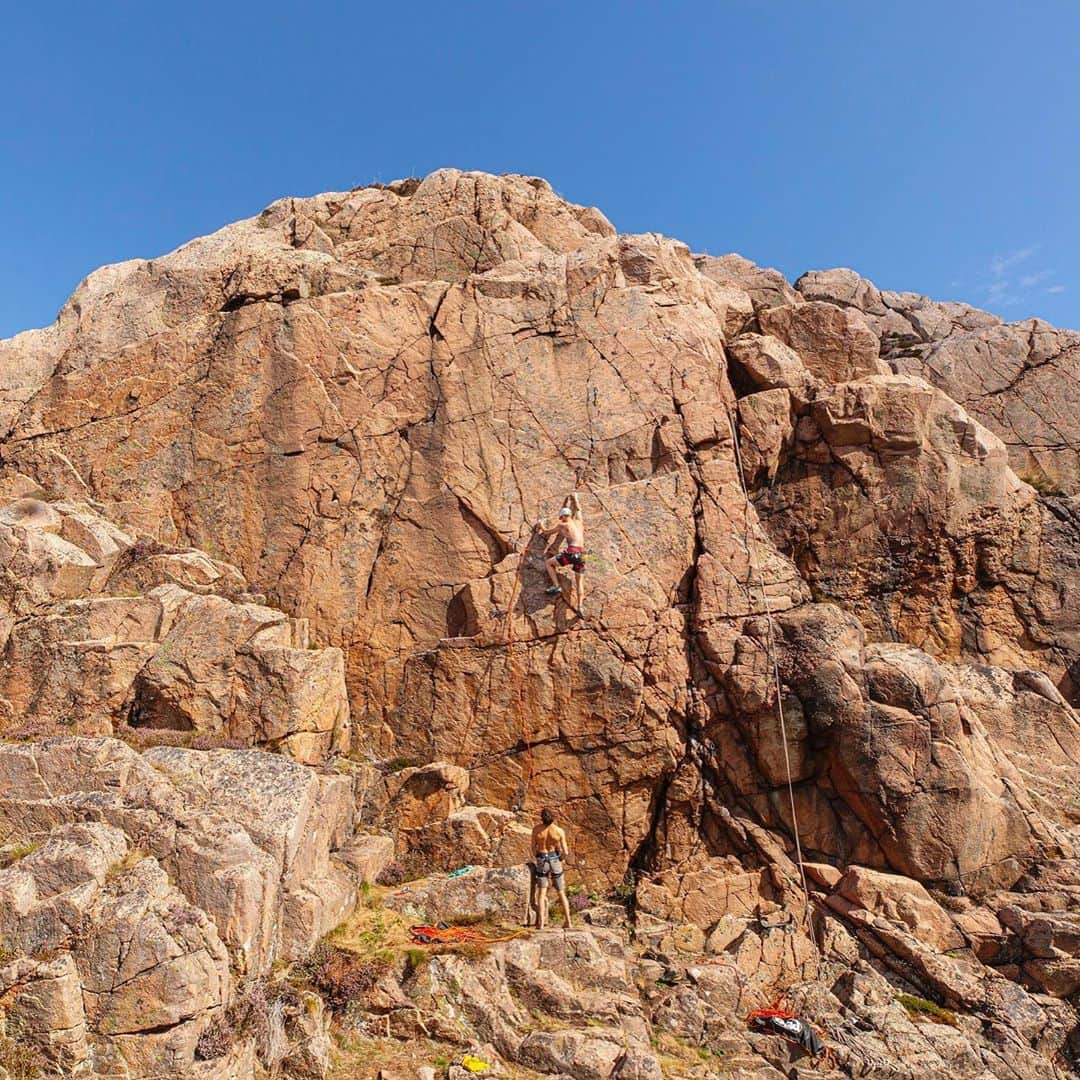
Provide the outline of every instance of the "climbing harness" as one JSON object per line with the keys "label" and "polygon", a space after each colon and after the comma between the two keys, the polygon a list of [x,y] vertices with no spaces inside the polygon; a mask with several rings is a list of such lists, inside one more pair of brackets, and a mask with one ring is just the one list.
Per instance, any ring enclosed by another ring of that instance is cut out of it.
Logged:
{"label": "climbing harness", "polygon": [[584,573],[588,554],[582,547],[569,545],[555,557],[557,564],[562,567],[572,566],[574,573]]}
{"label": "climbing harness", "polygon": [[[801,847],[800,832],[793,786],[786,724],[783,706],[782,685],[775,645],[772,610],[766,590],[764,574],[759,561],[755,558],[753,545],[749,536],[750,525],[747,518],[747,536],[746,541],[747,557],[752,569],[757,573],[762,603],[765,609],[767,628],[767,651],[772,670],[790,806],[798,866],[803,888],[806,921],[810,936],[816,947],[820,946],[810,913],[810,894]],[[745,477],[737,428],[730,408],[727,415],[732,437],[735,457],[740,486],[748,513],[751,503]]]}

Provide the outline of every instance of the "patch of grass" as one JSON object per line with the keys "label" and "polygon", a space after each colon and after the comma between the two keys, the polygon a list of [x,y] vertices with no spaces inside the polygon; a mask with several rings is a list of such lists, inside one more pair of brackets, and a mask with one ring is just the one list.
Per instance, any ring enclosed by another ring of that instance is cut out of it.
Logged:
{"label": "patch of grass", "polygon": [[40,840],[26,840],[15,843],[0,852],[0,869],[10,866],[37,850],[42,845]]}
{"label": "patch of grass", "polygon": [[946,1024],[954,1027],[958,1026],[956,1015],[950,1011],[929,1000],[904,993],[897,995],[895,1000],[904,1007],[913,1018],[924,1018],[936,1023]]}
{"label": "patch of grass", "polygon": [[0,1072],[9,1080],[35,1080],[46,1075],[47,1061],[38,1049],[19,1037],[19,1033],[14,1024],[9,1021],[4,1029],[4,1025],[0,1024],[0,1047]]}
{"label": "patch of grass", "polygon": [[655,1032],[650,1040],[651,1046],[659,1059],[664,1075],[683,1075],[687,1069],[699,1067],[702,1059],[701,1047],[691,1047],[683,1040],[669,1032]]}
{"label": "patch of grass", "polygon": [[530,1033],[538,1031],[543,1032],[553,1032],[563,1030],[567,1027],[567,1022],[542,1011],[532,1010],[530,1014],[530,1022],[525,1030]]}
{"label": "patch of grass", "polygon": [[137,848],[132,848],[120,859],[111,864],[106,871],[106,880],[110,881],[125,873],[149,856],[147,852]]}
{"label": "patch of grass", "polygon": [[402,954],[413,945],[409,932],[412,921],[400,913],[381,907],[381,895],[375,889],[368,894],[370,901],[357,905],[353,913],[325,939],[329,945],[351,952],[363,959],[381,959],[389,961],[395,956]]}
{"label": "patch of grass", "polygon": [[441,953],[450,953],[472,962],[477,962],[486,958],[490,953],[490,946],[480,942],[465,942],[458,944],[440,947],[437,951]]}
{"label": "patch of grass", "polygon": [[383,765],[384,770],[389,773],[395,773],[400,772],[408,768],[413,768],[418,766],[422,763],[417,759],[405,756],[400,756],[389,760]]}
{"label": "patch of grass", "polygon": [[428,962],[429,955],[424,949],[416,947],[406,949],[404,954],[406,963],[407,972],[410,974],[417,972]]}
{"label": "patch of grass", "polygon": [[[442,1076],[456,1062],[461,1060],[463,1049],[446,1041],[423,1037],[404,1040],[392,1038],[374,1038],[360,1029],[351,1027],[333,1028],[334,1040],[330,1077],[350,1080],[374,1076],[381,1070],[388,1074],[414,1077],[419,1064],[431,1063]],[[518,1066],[508,1066],[502,1074],[512,1080],[542,1080],[538,1074]]]}
{"label": "patch of grass", "polygon": [[1061,485],[1059,481],[1051,476],[1037,464],[1033,464],[1017,471],[1018,477],[1043,495],[1056,496],[1066,495],[1066,491]]}
{"label": "patch of grass", "polygon": [[448,916],[446,921],[449,925],[463,927],[470,927],[479,925],[490,920],[490,915],[483,913],[476,913],[474,912]]}
{"label": "patch of grass", "polygon": [[209,750],[218,749],[239,750],[251,748],[251,743],[243,739],[231,738],[220,734],[210,733],[203,733],[195,736],[191,741],[190,745],[193,750]]}
{"label": "patch of grass", "polygon": [[140,753],[159,746],[175,746],[183,748],[190,748],[195,735],[193,731],[159,728],[132,727],[127,724],[116,724],[114,733],[116,737],[121,739]]}

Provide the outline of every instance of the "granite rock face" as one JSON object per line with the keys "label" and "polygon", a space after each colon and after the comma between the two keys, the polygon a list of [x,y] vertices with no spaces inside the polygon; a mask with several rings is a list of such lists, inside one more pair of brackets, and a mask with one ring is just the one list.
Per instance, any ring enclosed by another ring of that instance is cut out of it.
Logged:
{"label": "granite rock face", "polygon": [[[62,1075],[194,1075],[198,1038],[230,1005],[242,980],[265,979],[276,963],[299,960],[352,910],[356,892],[351,877],[329,857],[351,837],[355,817],[351,785],[344,777],[324,776],[283,756],[256,751],[196,751],[166,746],[141,755],[117,740],[70,737],[35,743],[0,745],[0,834],[6,838],[0,880],[0,932],[9,961],[0,964],[0,992],[17,1029],[34,1034]],[[230,1057],[199,1075],[245,1076]]]}
{"label": "granite rock face", "polygon": [[[799,984],[813,1007],[880,1027],[885,1044],[911,1047],[880,972],[1016,1037],[1006,1051],[971,1028],[921,1054],[945,1075],[1065,1075],[1075,1036],[1080,754],[1080,518],[1077,502],[1077,335],[1034,321],[1009,325],[974,309],[881,290],[849,270],[811,272],[792,284],[739,256],[705,257],[659,234],[619,235],[598,210],[567,204],[541,179],[442,170],[426,178],[278,203],[159,259],[99,269],[82,283],[53,326],[0,344],[0,731],[27,741],[61,732],[187,743],[137,754],[114,742],[67,740],[9,748],[11,802],[49,838],[10,888],[32,899],[42,933],[78,903],[124,934],[124,881],[144,900],[191,1008],[161,988],[161,1054],[183,1054],[232,992],[228,976],[300,954],[348,910],[353,879],[523,860],[534,811],[556,803],[571,833],[582,883],[595,890],[634,887],[639,930],[687,941],[739,973],[735,983],[661,994],[664,1005],[628,1008],[593,1036],[577,1023],[521,1041],[521,1005],[503,985],[515,948],[483,968],[484,985],[516,1021],[473,1021],[474,1034],[525,1068],[574,1075],[652,1075],[649,1024],[705,1039],[719,1002]],[[586,615],[547,595],[537,521],[550,519],[568,491],[579,493],[587,530]],[[123,1044],[129,1005],[86,983],[81,940],[49,959],[50,1002],[97,995],[71,1045]],[[85,846],[62,905],[38,887],[35,868]],[[114,881],[98,873],[136,847],[148,856]],[[829,934],[848,974],[823,973]],[[193,750],[216,743],[285,751]],[[128,829],[142,818],[157,848]]]}
{"label": "granite rock face", "polygon": [[348,747],[349,715],[341,650],[312,648],[306,623],[257,603],[236,568],[197,552],[137,541],[88,505],[24,496],[6,502],[0,494],[0,539],[7,565],[0,589],[0,730],[22,738],[57,733],[101,734],[152,732],[280,749],[307,763],[320,762]]}
{"label": "granite rock face", "polygon": [[897,373],[917,375],[939,387],[1004,441],[1015,471],[1039,490],[1052,494],[1076,494],[1080,485],[1080,431],[1077,408],[1080,403],[1080,332],[1056,328],[1037,318],[1005,325],[999,318],[963,304],[934,302],[918,294],[881,291],[851,270],[841,269],[806,273],[795,284],[795,289],[809,301],[820,300],[862,312],[880,339],[880,355]]}

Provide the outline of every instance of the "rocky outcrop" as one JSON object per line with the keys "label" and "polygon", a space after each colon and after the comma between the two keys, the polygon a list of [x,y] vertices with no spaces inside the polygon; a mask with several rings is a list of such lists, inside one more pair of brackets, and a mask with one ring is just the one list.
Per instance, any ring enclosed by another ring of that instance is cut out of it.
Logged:
{"label": "rocky outcrop", "polygon": [[[598,1034],[556,1011],[561,1030],[531,1033],[508,971],[571,961],[511,942],[476,971],[485,999],[458,1002],[473,1038],[528,1069],[576,1075],[654,1075],[649,1027],[713,1043],[753,995],[797,985],[805,1007],[854,1026],[864,1075],[886,1051],[918,1062],[919,1075],[1064,1075],[1076,1047],[1074,916],[1078,907],[1079,595],[1073,334],[878,289],[849,271],[812,272],[794,284],[737,256],[703,257],[660,235],[619,236],[598,211],[565,203],[542,180],[441,171],[424,179],[282,202],[167,256],[92,273],[50,327],[0,344],[0,694],[4,732],[24,738],[66,731],[178,742],[108,766],[109,784],[84,779],[73,751],[43,792],[35,773],[74,742],[17,748],[11,792],[53,844],[133,844],[154,860],[133,881],[168,937],[182,897],[217,935],[233,974],[279,954],[297,959],[348,905],[350,882],[523,859],[533,812],[547,801],[560,806],[586,887],[633,892],[638,933],[722,960],[723,978],[691,980],[605,1019]],[[584,617],[547,594],[537,527],[573,489],[582,502],[590,552]],[[948,1033],[916,1031],[883,975],[968,1017]],[[190,1034],[231,1005],[228,990],[192,991],[193,1011],[162,1022]],[[120,926],[119,892],[85,869],[79,902]],[[180,960],[194,949],[209,988],[216,947],[191,934],[164,948]],[[220,742],[279,749],[326,772],[251,752],[194,750]],[[787,1071],[741,1033],[730,1060]],[[100,1027],[115,1006],[103,998],[83,1041],[127,1037]],[[434,965],[440,987],[463,981],[461,957]],[[182,871],[181,838],[212,870]],[[213,819],[189,826],[176,792]],[[90,962],[77,943],[63,947],[77,973]],[[128,829],[145,817],[156,847]],[[595,935],[580,948],[618,951]]]}
{"label": "rocky outcrop", "polygon": [[1080,333],[1058,329],[1037,318],[1004,325],[997,317],[962,304],[934,302],[918,294],[881,291],[851,270],[839,269],[806,273],[794,286],[807,301],[825,301],[862,312],[879,337],[881,355],[897,373],[917,375],[939,387],[1003,440],[1015,471],[1045,494],[1076,494],[1080,487],[1079,432],[1076,407],[1080,401]]}
{"label": "rocky outcrop", "polygon": [[0,934],[7,959],[0,966],[0,993],[11,1022],[66,1074],[252,1076],[237,1064],[252,1047],[235,1046],[212,1067],[195,1068],[198,1040],[232,1003],[242,980],[266,978],[277,963],[303,958],[352,908],[356,891],[349,876],[329,858],[353,834],[354,806],[348,779],[321,775],[283,757],[252,751],[196,751],[164,746],[140,755],[117,740],[68,738],[33,744],[0,746],[0,833],[5,839],[5,868],[0,870]]}
{"label": "rocky outcrop", "polygon": [[5,735],[23,737],[69,732],[92,735],[132,734],[140,729],[284,750],[303,762],[320,762],[348,747],[349,716],[341,651],[312,648],[307,624],[257,603],[236,568],[196,552],[136,541],[88,505],[26,496],[0,504],[0,539],[7,567],[0,588],[0,718]]}
{"label": "rocky outcrop", "polygon": [[[478,1047],[494,1074],[524,1066],[540,1074],[608,1078],[802,1075],[924,1077],[971,1076],[1066,1076],[1072,1007],[1037,988],[1025,989],[972,958],[972,913],[947,910],[912,880],[856,867],[813,889],[824,898],[811,930],[774,905],[728,915],[706,939],[681,920],[669,921],[642,909],[661,894],[639,888],[633,935],[628,934],[628,914],[615,904],[587,901],[574,929],[555,928],[526,938],[487,923],[486,943],[432,950],[410,960],[382,965],[380,979],[358,997],[344,1025],[355,1031],[380,1029],[399,1039],[439,1038],[445,1059],[455,1060]],[[433,876],[386,893],[384,919],[397,917],[432,922],[465,910],[486,912],[489,919],[512,918],[524,905],[528,881],[523,872],[477,868],[462,876]],[[767,1007],[783,991],[787,1008],[812,1020],[831,1048],[831,1060],[814,1063],[782,1040],[747,1030],[745,1019],[751,1009]],[[1064,923],[1002,909],[1004,921],[1027,925],[1034,950],[1073,941]],[[827,879],[829,868],[818,867],[814,876]]]}

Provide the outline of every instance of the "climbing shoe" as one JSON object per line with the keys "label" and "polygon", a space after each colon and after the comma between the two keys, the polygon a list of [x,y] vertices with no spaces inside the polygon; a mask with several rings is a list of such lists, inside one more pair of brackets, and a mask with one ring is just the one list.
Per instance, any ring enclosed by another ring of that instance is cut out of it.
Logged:
{"label": "climbing shoe", "polygon": [[556,585],[552,585],[545,590],[546,595],[552,595],[552,596],[561,594],[562,591],[560,587]]}

